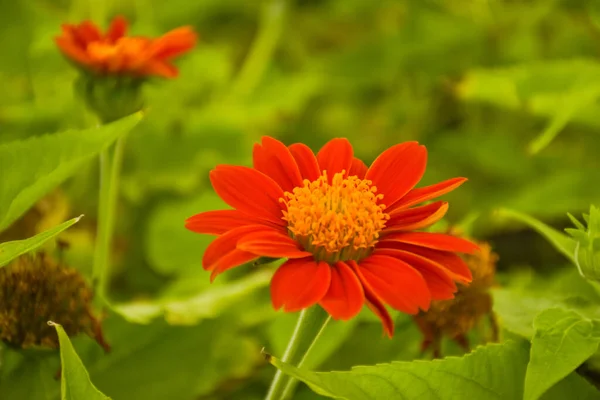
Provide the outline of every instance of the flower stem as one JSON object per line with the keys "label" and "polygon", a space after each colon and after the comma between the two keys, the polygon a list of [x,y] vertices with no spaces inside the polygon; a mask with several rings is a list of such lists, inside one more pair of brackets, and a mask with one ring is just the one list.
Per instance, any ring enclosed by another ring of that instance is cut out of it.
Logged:
{"label": "flower stem", "polygon": [[113,153],[111,158],[111,148],[104,150],[100,156],[100,186],[98,220],[97,235],[92,276],[94,284],[95,290],[101,301],[106,301],[106,295],[107,277],[109,276],[110,260],[115,217],[118,197],[120,174],[125,144],[125,136],[121,136],[116,142]]}
{"label": "flower stem", "polygon": [[[295,328],[282,358],[282,361],[299,366],[304,363],[310,351],[318,339],[321,335],[330,319],[329,315],[320,307],[314,306],[310,308],[303,310],[300,314]],[[265,400],[281,400],[290,395],[294,387],[292,383],[293,379],[278,370],[275,375]]]}
{"label": "flower stem", "polygon": [[287,0],[272,0],[265,5],[260,23],[259,30],[237,77],[233,85],[232,92],[235,97],[244,97],[250,94],[259,82],[263,74],[271,59],[273,53],[279,40],[283,28],[287,6]]}

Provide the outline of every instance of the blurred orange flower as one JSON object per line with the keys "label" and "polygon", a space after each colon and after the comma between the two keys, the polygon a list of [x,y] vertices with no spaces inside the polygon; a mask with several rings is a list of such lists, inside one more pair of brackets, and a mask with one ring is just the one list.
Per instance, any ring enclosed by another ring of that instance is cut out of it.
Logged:
{"label": "blurred orange flower", "polygon": [[97,74],[112,75],[127,75],[139,77],[157,76],[167,78],[177,77],[178,69],[171,63],[172,59],[190,50],[196,44],[197,36],[191,27],[182,27],[175,29],[156,39],[138,36],[126,36],[128,22],[122,17],[115,17],[105,35],[93,22],[85,21],[78,25],[62,24],[62,34],[54,39],[62,53],[72,61],[85,69]]}
{"label": "blurred orange flower", "polygon": [[473,253],[479,248],[470,241],[450,235],[415,231],[427,227],[443,218],[448,208],[448,203],[440,201],[418,207],[413,206],[440,196],[460,186],[466,179],[455,178],[430,186],[414,189],[425,172],[427,157],[426,148],[415,142],[400,143],[386,150],[368,167],[353,155],[353,148],[346,138],[331,139],[316,155],[304,144],[294,144],[288,147],[273,138],[264,137],[261,144],[256,144],[253,153],[254,167],[219,165],[210,174],[212,185],[218,195],[234,209],[206,212],[193,216],[186,221],[186,227],[194,232],[218,235],[204,253],[203,267],[212,272],[212,278],[230,269],[260,257],[289,258],[276,270],[271,283],[271,297],[274,308],[290,312],[297,311],[319,304],[335,319],[347,320],[357,315],[365,304],[381,319],[385,333],[392,337],[394,326],[385,304],[410,315],[428,309],[432,300],[450,299],[457,290],[455,282],[466,284],[471,281],[471,273],[467,265],[455,252]]}

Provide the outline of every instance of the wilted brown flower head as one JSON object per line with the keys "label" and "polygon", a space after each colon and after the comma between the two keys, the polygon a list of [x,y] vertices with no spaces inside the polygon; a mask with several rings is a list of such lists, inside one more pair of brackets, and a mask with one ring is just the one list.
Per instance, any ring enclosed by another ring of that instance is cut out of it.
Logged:
{"label": "wilted brown flower head", "polygon": [[83,333],[93,337],[107,352],[110,348],[103,338],[99,321],[92,315],[91,304],[93,294],[82,276],[77,270],[60,265],[44,252],[37,254],[26,254],[18,258],[4,268],[0,268],[0,340],[16,348],[31,348],[36,347],[57,348],[59,344],[55,329],[48,325],[48,320],[60,323],[70,337]]}
{"label": "wilted brown flower head", "polygon": [[453,299],[432,302],[430,309],[417,315],[414,319],[424,336],[424,340],[422,344],[422,351],[432,348],[434,358],[441,357],[441,343],[444,336],[457,342],[465,351],[469,351],[470,347],[468,342],[467,335],[471,330],[480,324],[484,317],[489,317],[492,332],[491,340],[495,342],[498,338],[498,329],[493,311],[493,301],[489,289],[494,286],[495,267],[498,259],[497,254],[493,252],[489,243],[478,242],[480,250],[473,254],[463,256],[472,273],[473,279],[469,286],[460,286]]}

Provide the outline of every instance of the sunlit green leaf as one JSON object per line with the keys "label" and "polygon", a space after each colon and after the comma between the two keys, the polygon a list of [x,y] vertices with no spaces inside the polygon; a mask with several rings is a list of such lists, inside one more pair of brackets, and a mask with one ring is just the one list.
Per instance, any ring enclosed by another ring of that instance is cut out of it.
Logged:
{"label": "sunlit green leaf", "polygon": [[306,383],[316,392],[322,395],[339,399],[364,400],[401,398],[407,400],[415,399],[424,400],[434,400],[455,399],[457,391],[465,398],[474,398],[482,400],[492,399],[497,400],[522,398],[524,369],[527,361],[527,345],[523,343],[508,343],[501,345],[491,345],[481,348],[462,358],[451,357],[443,360],[408,362],[396,362],[389,364],[356,367],[347,372],[312,372],[298,369],[273,357],[268,357],[272,364],[286,373]]}
{"label": "sunlit green leaf", "polygon": [[534,320],[535,333],[532,339],[530,361],[527,368],[524,400],[536,400],[549,388],[572,372],[596,351],[600,342],[600,321],[588,319],[573,311],[559,308],[553,308],[542,311]]}
{"label": "sunlit green leaf", "polygon": [[92,383],[88,373],[72,345],[68,336],[62,326],[53,322],[48,322],[51,326],[55,327],[60,341],[61,369],[61,400],[109,400],[110,398],[101,393]]}
{"label": "sunlit green leaf", "polygon": [[109,145],[121,135],[131,130],[142,119],[139,113],[104,126],[82,130],[75,130],[41,136],[21,141],[14,141],[0,145],[0,171],[2,171],[2,185],[0,185],[0,231],[5,229],[25,212],[37,201],[67,178],[77,172],[87,162]]}
{"label": "sunlit green leaf", "polygon": [[15,258],[33,250],[42,245],[43,243],[59,234],[80,220],[82,216],[74,218],[32,237],[27,239],[2,243],[0,245],[0,268],[6,265]]}

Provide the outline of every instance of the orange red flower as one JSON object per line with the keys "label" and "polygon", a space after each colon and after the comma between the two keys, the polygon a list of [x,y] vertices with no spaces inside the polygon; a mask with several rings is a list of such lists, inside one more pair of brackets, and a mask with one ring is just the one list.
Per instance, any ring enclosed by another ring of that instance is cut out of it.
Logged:
{"label": "orange red flower", "polygon": [[185,227],[197,233],[218,235],[204,253],[203,268],[212,272],[211,279],[230,269],[260,257],[288,258],[277,270],[271,280],[271,297],[274,308],[290,312],[297,311],[319,304],[335,319],[347,320],[357,315],[365,304],[381,319],[386,334],[391,337],[395,328],[385,305],[409,314],[428,309],[432,300],[451,299],[457,290],[456,282],[466,284],[471,281],[471,270],[456,252],[473,253],[479,248],[470,241],[450,235],[416,231],[431,225],[442,218],[448,209],[448,202],[439,201],[420,206],[415,206],[447,193],[461,185],[467,179],[455,178],[430,186],[415,188],[425,172],[427,155],[425,147],[415,142],[401,143],[386,150],[368,167],[353,155],[353,149],[348,140],[341,138],[331,140],[315,155],[306,145],[298,143],[288,147],[273,138],[265,137],[253,149],[253,167],[218,165],[209,175],[215,192],[233,209],[204,212],[189,218]]}
{"label": "orange red flower", "polygon": [[172,59],[190,50],[196,44],[197,36],[191,27],[182,27],[175,29],[156,39],[139,36],[126,36],[128,22],[122,17],[115,17],[107,31],[104,35],[95,24],[89,21],[85,21],[77,25],[69,24],[62,24],[62,34],[55,38],[56,43],[64,55],[72,61],[87,70],[100,74],[130,75],[136,77],[144,77],[155,76],[170,78],[177,76],[179,70],[171,63]]}

